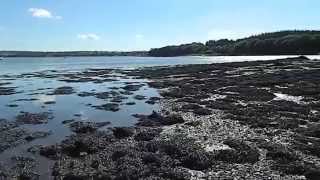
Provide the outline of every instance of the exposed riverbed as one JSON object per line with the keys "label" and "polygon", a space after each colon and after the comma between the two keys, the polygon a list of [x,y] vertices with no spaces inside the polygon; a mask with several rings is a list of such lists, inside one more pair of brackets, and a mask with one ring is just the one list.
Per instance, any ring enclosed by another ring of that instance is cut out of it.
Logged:
{"label": "exposed riverbed", "polygon": [[264,179],[310,179],[319,177],[320,151],[319,128],[319,79],[320,61],[302,57],[297,58],[269,61],[260,61],[207,64],[199,59],[198,65],[188,65],[153,67],[139,69],[125,68],[107,68],[103,65],[87,68],[86,65],[79,69],[61,67],[51,70],[41,68],[26,72],[0,74],[0,91],[1,128],[0,141],[0,174],[5,178],[24,177],[46,179],[52,178],[95,179],[213,179],[221,178]]}

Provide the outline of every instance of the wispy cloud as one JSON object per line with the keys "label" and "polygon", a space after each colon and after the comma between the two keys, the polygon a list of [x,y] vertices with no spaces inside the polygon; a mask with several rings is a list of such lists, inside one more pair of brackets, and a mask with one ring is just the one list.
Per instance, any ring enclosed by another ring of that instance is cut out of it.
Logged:
{"label": "wispy cloud", "polygon": [[29,8],[28,10],[31,14],[33,17],[40,18],[56,19],[62,19],[62,16],[57,16],[52,14],[49,10],[41,8]]}
{"label": "wispy cloud", "polygon": [[79,34],[76,36],[80,39],[85,40],[100,40],[100,36],[97,35],[93,33],[87,33],[85,34]]}
{"label": "wispy cloud", "polygon": [[144,38],[144,35],[140,34],[136,34],[135,37],[136,39],[140,39]]}

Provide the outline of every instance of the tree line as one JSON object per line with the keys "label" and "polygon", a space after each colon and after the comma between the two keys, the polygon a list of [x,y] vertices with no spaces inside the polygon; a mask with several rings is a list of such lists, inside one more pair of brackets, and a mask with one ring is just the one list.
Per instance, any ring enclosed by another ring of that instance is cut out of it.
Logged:
{"label": "tree line", "polygon": [[253,36],[246,38],[235,40],[224,39],[216,40],[210,40],[205,43],[196,43],[184,44],[176,46],[168,46],[160,48],[151,49],[149,52],[149,56],[161,56],[165,57],[170,56],[201,55],[280,55],[303,54],[320,54],[320,31],[296,31],[282,31],[269,33],[265,33]]}

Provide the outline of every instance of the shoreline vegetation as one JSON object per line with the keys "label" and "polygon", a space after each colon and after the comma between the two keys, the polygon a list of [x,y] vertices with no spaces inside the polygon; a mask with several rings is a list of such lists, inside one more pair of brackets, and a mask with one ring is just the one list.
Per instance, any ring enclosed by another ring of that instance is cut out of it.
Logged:
{"label": "shoreline vegetation", "polygon": [[[170,67],[153,67],[120,72],[127,76],[139,79],[149,79],[148,86],[155,88],[160,92],[161,97],[157,101],[161,107],[159,111],[148,114],[133,114],[139,120],[133,127],[117,127],[99,131],[99,127],[107,124],[68,122],[74,133],[59,144],[33,147],[32,152],[47,157],[55,162],[52,168],[52,175],[57,179],[67,180],[72,179],[82,180],[91,179],[156,179],[163,180],[176,179],[180,180],[195,179],[303,179],[314,180],[320,178],[320,135],[319,131],[320,107],[319,85],[320,75],[320,61],[302,57],[263,61],[241,62],[193,65],[185,65]],[[36,179],[38,174],[34,169],[36,163],[34,159],[20,157],[13,158],[18,165],[12,170],[0,171],[1,176],[31,179]],[[6,133],[16,127],[2,120],[6,127],[1,133]],[[103,74],[106,70],[98,69],[89,75]],[[136,86],[130,86],[129,89],[136,89]],[[17,141],[12,140],[11,145]]]}
{"label": "shoreline vegetation", "polygon": [[54,57],[87,56],[133,56],[144,57],[148,56],[155,57],[165,57],[186,56],[195,55],[204,56],[202,55],[211,56],[226,56],[249,55],[318,55],[320,52],[320,31],[303,31],[293,30],[291,31],[283,31],[260,34],[236,40],[223,39],[217,40],[210,40],[205,43],[195,42],[194,43],[171,46],[167,46],[159,48],[155,48],[148,51],[134,51],[130,52],[112,51],[77,51],[55,52],[22,51],[0,51],[0,57]]}

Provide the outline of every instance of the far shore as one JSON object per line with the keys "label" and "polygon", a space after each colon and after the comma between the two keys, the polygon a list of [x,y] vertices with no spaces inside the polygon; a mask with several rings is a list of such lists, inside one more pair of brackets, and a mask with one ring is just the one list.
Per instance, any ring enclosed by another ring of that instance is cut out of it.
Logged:
{"label": "far shore", "polygon": [[[138,57],[147,58],[174,58],[193,57],[200,57],[198,58],[207,57],[276,57],[274,58],[283,57],[290,57],[309,56],[320,56],[320,54],[273,54],[249,55],[213,55],[199,54],[195,54],[193,55],[173,56],[162,56],[136,55],[76,55],[56,56],[22,56],[18,55],[14,56],[0,55],[0,57],[3,61],[3,59],[18,58],[73,58],[80,57],[78,58],[93,57],[131,57],[140,58]],[[1,55],[1,50],[0,53]]]}

